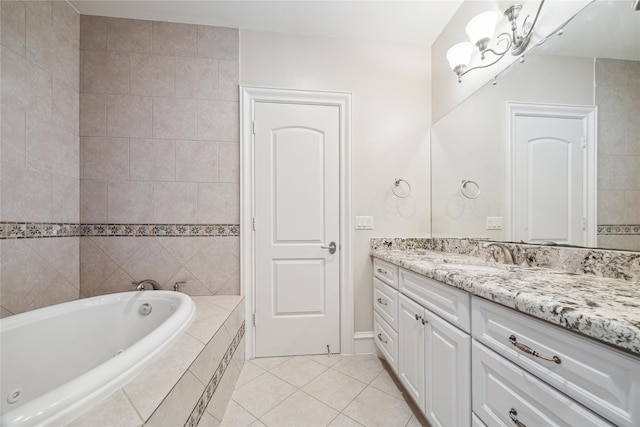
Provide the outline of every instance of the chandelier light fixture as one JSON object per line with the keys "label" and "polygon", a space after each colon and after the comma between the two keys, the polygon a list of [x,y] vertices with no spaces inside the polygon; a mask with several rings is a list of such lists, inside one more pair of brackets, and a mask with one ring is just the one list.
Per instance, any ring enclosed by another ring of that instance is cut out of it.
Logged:
{"label": "chandelier light fixture", "polygon": [[[491,11],[483,12],[472,19],[467,25],[465,30],[470,42],[462,42],[454,45],[447,52],[446,57],[451,68],[458,77],[458,82],[462,81],[462,76],[475,69],[490,67],[499,61],[509,52],[514,56],[522,55],[531,38],[533,30],[545,0],[541,0],[533,22],[529,22],[530,14],[525,18],[520,29],[517,21],[522,8],[522,4],[515,4],[511,6],[504,12],[504,16],[510,24],[512,33],[504,32],[494,38],[497,21],[499,16],[497,12]],[[470,66],[474,49],[480,52],[480,61],[484,61],[489,57],[489,63],[481,62],[477,65]]]}

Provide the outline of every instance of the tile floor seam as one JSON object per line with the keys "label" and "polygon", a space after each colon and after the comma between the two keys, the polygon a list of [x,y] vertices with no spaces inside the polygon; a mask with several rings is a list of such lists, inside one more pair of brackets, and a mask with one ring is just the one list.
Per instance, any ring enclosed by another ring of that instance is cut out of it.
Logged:
{"label": "tile floor seam", "polygon": [[[334,370],[332,371],[338,374],[338,375],[342,375],[346,377],[363,385],[362,389],[350,400],[345,404],[343,405],[341,409],[338,409],[332,406],[328,403],[324,403],[342,413],[358,396],[361,393],[368,387],[368,385],[358,380],[348,376],[338,371]],[[308,393],[306,394],[312,394],[304,390],[302,390]],[[319,401],[321,399],[315,398]]]}
{"label": "tile floor seam", "polygon": [[[369,385],[367,385],[342,409],[341,413],[345,413],[343,412],[352,405],[357,398],[369,388]],[[361,422],[356,419],[347,415],[348,414],[343,414],[346,416],[352,419],[353,419],[360,424],[362,424]]]}
{"label": "tile floor seam", "polygon": [[[296,359],[296,356],[283,358],[283,360],[267,369],[262,368],[262,366],[268,366],[273,363],[275,358],[264,358],[265,362],[254,363],[251,359],[246,365],[252,364],[252,367],[262,371],[256,376],[247,381],[233,391],[251,386],[252,382],[267,373],[291,387],[293,391],[259,417],[245,407],[232,396],[231,400],[255,419],[249,426],[271,426],[262,419],[274,411],[273,417],[282,416],[282,411],[278,412],[277,409],[282,407],[282,405],[291,405],[290,399],[297,395],[299,397],[298,391],[302,392],[306,399],[310,398],[321,407],[336,413],[325,425],[329,426],[335,421],[340,418],[344,421],[348,420],[355,425],[367,427],[367,424],[344,413],[364,393],[377,393],[385,399],[394,398],[389,401],[400,405],[404,404],[410,415],[405,423],[399,425],[406,427],[417,421],[419,425],[422,421],[415,411],[411,404],[407,401],[407,397],[398,381],[393,378],[393,374],[383,364],[379,366],[379,369],[373,368],[378,371],[369,381],[365,381],[333,367],[341,360],[333,361],[330,366],[326,365],[323,361],[318,361],[306,356],[300,357],[318,364],[322,365],[324,369],[312,378],[300,386],[294,384],[271,371],[282,367],[282,365]],[[352,398],[340,410],[303,389],[316,380],[330,373],[343,376],[355,382],[365,386]],[[355,359],[348,358],[342,359],[349,361],[344,363],[347,371],[349,365],[353,366]],[[394,387],[398,389],[398,395],[392,393],[384,390],[385,386],[390,390]],[[366,356],[362,358],[363,362],[370,363],[372,356]],[[366,376],[366,368],[362,376]],[[378,379],[377,386],[373,384]]]}
{"label": "tile floor seam", "polygon": [[[351,419],[354,419],[350,417],[343,413],[343,410],[347,408],[368,386],[365,382],[365,386],[357,395],[346,404],[342,410],[338,410],[332,407],[304,390],[300,386],[300,388],[292,384],[289,384],[298,389],[295,391],[301,391],[315,400],[328,407],[336,411],[337,413],[335,417],[327,424],[327,426],[331,424],[331,422],[341,414]],[[266,415],[277,408],[279,406],[283,404],[297,392],[295,392],[285,399],[262,416]],[[334,369],[333,371],[343,375],[348,376],[348,375]],[[259,421],[268,426],[260,417],[256,417]],[[322,372],[325,373],[333,368],[329,368]],[[349,376],[351,378],[362,383],[362,382],[361,381]],[[282,366],[280,364],[272,369]],[[303,387],[309,384],[312,380],[303,386]],[[287,381],[284,378],[283,381]],[[362,424],[359,421],[358,424]],[[272,375],[277,375],[272,373]]]}
{"label": "tile floor seam", "polygon": [[[311,395],[305,392],[301,389],[297,389],[293,394],[288,397],[264,414],[263,417],[267,415],[285,403],[291,398],[299,391],[305,394],[316,401],[337,413],[333,419],[325,425],[325,427],[331,423],[335,417],[339,416],[342,412],[335,409]],[[264,425],[270,426],[262,420],[262,417],[258,418]]]}
{"label": "tile floor seam", "polygon": [[401,397],[395,396],[380,388],[370,384],[369,383],[368,387],[371,387],[395,399],[402,401],[406,401],[407,400],[403,398],[405,397]]}
{"label": "tile floor seam", "polygon": [[[277,377],[286,382],[290,385],[298,389],[302,390],[302,388],[330,369],[330,368],[327,367],[311,360],[303,356],[304,359],[310,360],[314,363],[318,364],[324,368],[324,370],[315,376],[310,379],[304,384],[300,386],[294,384],[276,373],[269,371],[271,374]],[[273,368],[274,369],[280,368],[291,360],[293,360],[294,359],[290,359],[290,360],[279,365]]]}
{"label": "tile floor seam", "polygon": [[240,389],[244,387],[258,378],[269,372],[265,370],[263,370],[260,374],[252,378],[241,385],[237,387],[234,388],[234,391]]}
{"label": "tile floor seam", "polygon": [[[229,400],[234,402],[244,410],[251,415],[257,420],[259,420],[259,418],[254,415],[247,409],[243,406],[239,402],[234,399],[233,398],[233,393],[231,399]],[[227,403],[227,410],[229,406]],[[224,413],[222,418],[224,419]],[[226,408],[225,410],[225,415],[226,413]],[[220,421],[222,421],[221,419]],[[235,390],[234,391],[235,393]]]}
{"label": "tile floor seam", "polygon": [[[246,408],[240,405],[240,403],[234,400],[235,403],[237,404],[244,410],[249,414],[256,420],[262,422],[259,417],[256,416]],[[226,413],[226,408],[225,410],[225,414],[223,414],[222,418],[223,419],[219,421],[223,424]],[[250,425],[254,423],[252,421],[252,423]]]}
{"label": "tile floor seam", "polygon": [[368,386],[375,378],[375,377],[371,380],[367,382],[366,382],[361,379],[342,371],[336,369],[336,371],[342,373],[342,374],[350,377],[351,378],[361,382],[367,385]]}

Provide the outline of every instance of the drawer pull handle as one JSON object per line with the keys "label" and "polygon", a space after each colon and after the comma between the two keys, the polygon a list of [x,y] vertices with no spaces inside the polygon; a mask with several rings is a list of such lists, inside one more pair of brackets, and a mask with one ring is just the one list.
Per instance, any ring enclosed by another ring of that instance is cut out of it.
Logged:
{"label": "drawer pull handle", "polygon": [[420,315],[416,314],[415,313],[415,318],[417,321],[422,319],[422,317]]}
{"label": "drawer pull handle", "polygon": [[514,422],[517,427],[525,427],[527,426],[517,419],[517,411],[513,408],[511,408],[509,412],[509,416],[513,422]]}
{"label": "drawer pull handle", "polygon": [[382,274],[387,275],[388,273],[387,271],[381,268],[377,268],[377,271]]}
{"label": "drawer pull handle", "polygon": [[389,343],[388,342],[387,340],[383,339],[382,335],[380,332],[377,336],[378,339],[385,344]]}
{"label": "drawer pull handle", "polygon": [[423,325],[425,325],[429,322],[423,318],[422,317],[421,321]]}
{"label": "drawer pull handle", "polygon": [[378,298],[377,301],[379,304],[386,306],[388,305],[386,301],[381,298]]}
{"label": "drawer pull handle", "polygon": [[523,352],[542,359],[548,361],[554,362],[557,364],[561,364],[561,359],[555,355],[551,357],[542,355],[538,353],[529,347],[521,343],[518,343],[516,338],[513,334],[509,337],[510,343]]}

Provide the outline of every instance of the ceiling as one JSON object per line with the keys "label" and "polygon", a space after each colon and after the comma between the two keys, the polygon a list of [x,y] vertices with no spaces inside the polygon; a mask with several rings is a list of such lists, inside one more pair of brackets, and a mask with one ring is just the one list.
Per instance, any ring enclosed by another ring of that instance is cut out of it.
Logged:
{"label": "ceiling", "polygon": [[393,1],[322,1],[300,0],[278,1],[262,0],[258,1],[178,0],[69,0],[81,14],[219,26],[301,35],[384,42],[416,44],[430,46],[459,7],[463,0]]}

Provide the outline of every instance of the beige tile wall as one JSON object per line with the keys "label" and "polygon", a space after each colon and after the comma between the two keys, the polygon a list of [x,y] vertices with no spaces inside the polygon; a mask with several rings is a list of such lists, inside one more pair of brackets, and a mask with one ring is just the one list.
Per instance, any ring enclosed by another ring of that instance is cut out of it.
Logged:
{"label": "beige tile wall", "polygon": [[[237,224],[239,220],[239,183],[238,42],[238,30],[193,25],[87,16],[81,16],[81,58],[80,132],[82,139],[82,222],[210,223],[213,218],[216,222]],[[234,203],[222,203],[218,198],[231,199]],[[205,205],[197,203],[206,197]]]}
{"label": "beige tile wall", "polygon": [[[640,61],[629,61],[606,59],[596,59],[595,76],[596,81],[595,96],[598,107],[598,224],[640,224],[640,122],[638,118],[640,114]],[[640,250],[640,235],[601,236],[598,237],[598,247],[634,250]]]}
{"label": "beige tile wall", "polygon": [[180,286],[180,290],[190,295],[240,295],[239,266],[239,238],[234,235],[224,237],[80,237],[80,275],[82,279],[81,295],[85,297],[132,290],[132,282],[150,278],[159,282],[163,289],[173,290],[175,282],[187,282]]}
{"label": "beige tile wall", "polygon": [[[78,15],[64,0],[28,2],[1,0],[1,84],[0,221],[26,222],[111,223],[239,223],[238,31],[234,29]],[[239,257],[236,237],[152,238],[113,238],[108,254],[92,237],[2,241],[2,274],[0,288],[3,316],[84,296],[129,289],[130,281],[153,277],[169,289],[174,281],[188,281],[182,289],[194,295],[239,294]],[[181,247],[177,256],[167,247]],[[104,256],[117,266],[112,271]],[[72,262],[57,263],[58,257]],[[125,266],[123,254],[130,258]]]}
{"label": "beige tile wall", "polygon": [[[80,187],[79,100],[80,17],[65,1],[22,2],[17,0],[8,1],[2,0],[1,7],[0,55],[1,59],[1,107],[0,221],[78,223],[80,219],[79,198]],[[79,298],[79,238],[49,238],[48,239],[2,240],[0,262],[0,295],[3,316]]]}
{"label": "beige tile wall", "polygon": [[[82,223],[202,224],[239,224],[239,174],[238,31],[233,29],[161,22],[82,16],[80,22],[81,74],[80,78],[81,198],[80,216]],[[239,254],[237,237],[82,237],[81,242],[81,295],[86,296],[131,289],[131,280],[154,279],[170,290],[176,281],[188,281],[181,289],[192,295],[239,294]]]}

